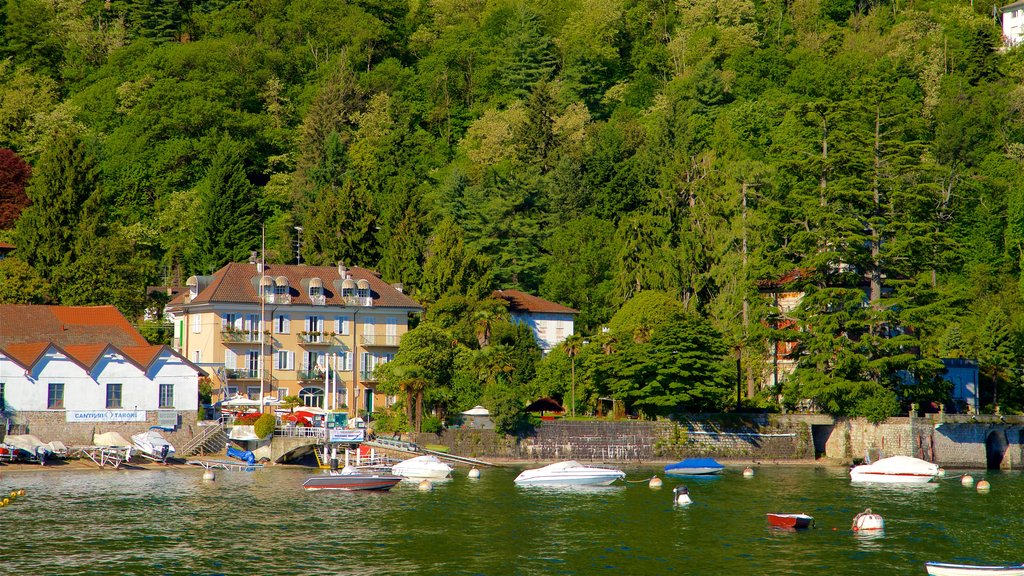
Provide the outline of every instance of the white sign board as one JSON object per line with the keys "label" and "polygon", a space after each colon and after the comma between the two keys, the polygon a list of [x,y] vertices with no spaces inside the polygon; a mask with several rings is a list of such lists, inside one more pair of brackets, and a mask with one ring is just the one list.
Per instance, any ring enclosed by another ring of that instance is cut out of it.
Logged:
{"label": "white sign board", "polygon": [[106,410],[84,411],[66,410],[66,422],[143,422],[147,420],[146,415],[146,411],[132,410]]}
{"label": "white sign board", "polygon": [[329,442],[342,442],[346,443],[355,442],[362,442],[365,437],[365,429],[352,429],[334,428],[329,430]]}

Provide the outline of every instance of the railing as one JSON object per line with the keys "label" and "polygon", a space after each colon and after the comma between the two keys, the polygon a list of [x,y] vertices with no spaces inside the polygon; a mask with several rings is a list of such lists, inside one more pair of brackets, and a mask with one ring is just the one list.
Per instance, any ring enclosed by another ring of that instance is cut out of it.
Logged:
{"label": "railing", "polygon": [[312,304],[318,306],[324,306],[326,303],[326,297],[323,295],[311,295],[310,298]]}
{"label": "railing", "polygon": [[364,382],[371,381],[377,381],[372,370],[368,371],[360,371],[360,380]]}
{"label": "railing", "polygon": [[369,296],[344,296],[343,299],[345,305],[350,306],[358,306],[369,307],[373,305],[373,298]]}
{"label": "railing", "polygon": [[261,340],[261,334],[257,331],[221,331],[221,341],[224,343],[259,343]]}
{"label": "railing", "polygon": [[226,369],[227,378],[232,379],[259,379],[259,369]]}
{"label": "railing", "polygon": [[297,334],[298,343],[306,345],[334,345],[337,341],[334,333],[314,332],[301,332]]}
{"label": "railing", "polygon": [[311,369],[303,369],[298,371],[298,380],[320,380],[322,381],[325,377],[325,373],[322,369],[315,368]]}
{"label": "railing", "polygon": [[399,346],[400,339],[400,335],[361,335],[361,342],[363,346],[382,346],[395,347]]}
{"label": "railing", "polygon": [[279,426],[275,428],[274,436],[295,437],[326,438],[326,429],[322,427],[292,426]]}

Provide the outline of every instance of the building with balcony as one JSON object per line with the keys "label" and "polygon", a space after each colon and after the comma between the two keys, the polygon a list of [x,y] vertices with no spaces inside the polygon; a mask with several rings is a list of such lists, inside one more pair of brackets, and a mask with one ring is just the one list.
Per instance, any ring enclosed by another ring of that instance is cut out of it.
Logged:
{"label": "building with balcony", "polygon": [[210,276],[192,276],[186,283],[186,289],[169,302],[164,312],[174,325],[173,347],[212,375],[215,381],[215,393],[222,398],[242,394],[254,399],[299,396],[307,406],[345,410],[353,416],[376,408],[387,399],[376,392],[373,369],[393,358],[403,334],[407,333],[409,315],[423,312],[421,307],[397,286],[390,285],[371,270],[346,266],[265,265],[252,263],[230,263]]}

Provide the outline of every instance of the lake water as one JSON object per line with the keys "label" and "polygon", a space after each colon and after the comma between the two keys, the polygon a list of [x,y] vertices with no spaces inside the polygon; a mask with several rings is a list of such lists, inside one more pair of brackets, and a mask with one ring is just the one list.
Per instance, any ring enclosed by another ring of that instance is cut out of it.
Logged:
{"label": "lake water", "polygon": [[[0,574],[507,574],[872,575],[923,574],[926,560],[989,563],[1024,562],[1024,477],[1019,473],[984,473],[993,488],[987,495],[962,486],[954,470],[947,479],[921,487],[871,487],[849,484],[845,469],[764,466],[750,479],[734,468],[717,478],[666,479],[660,491],[640,482],[602,489],[566,490],[515,487],[511,482],[522,468],[484,469],[479,480],[468,480],[464,467],[426,493],[409,481],[385,493],[304,492],[299,485],[311,472],[293,468],[271,468],[250,473],[218,471],[216,482],[202,482],[202,469],[187,467],[157,470],[32,472],[1,472],[0,489],[25,488],[27,496],[0,510]],[[806,512],[817,519],[814,530],[787,532],[767,528],[765,512]],[[884,536],[857,535],[849,529],[853,516],[869,506],[886,519]],[[685,482],[695,503],[683,508],[672,506],[672,487]],[[647,479],[661,468],[625,466],[628,480]]]}

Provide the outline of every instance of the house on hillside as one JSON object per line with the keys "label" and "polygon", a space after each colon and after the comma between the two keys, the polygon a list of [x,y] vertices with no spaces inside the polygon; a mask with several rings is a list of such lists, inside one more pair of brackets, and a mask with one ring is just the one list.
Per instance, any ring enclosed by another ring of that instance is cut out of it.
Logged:
{"label": "house on hillside", "polygon": [[530,327],[538,345],[545,355],[574,333],[574,320],[578,311],[517,290],[497,290],[492,293],[492,297],[505,301],[513,322],[524,324]]}
{"label": "house on hillside", "polygon": [[198,382],[205,372],[166,345],[150,345],[118,310],[112,306],[80,307],[21,305],[0,305],[0,408],[10,424],[25,428],[37,436],[84,444],[91,443],[93,433],[99,427],[141,432],[154,425],[173,426],[195,423],[198,404]]}
{"label": "house on hillside", "polygon": [[14,245],[9,243],[0,241],[0,260],[1,260],[7,257],[14,251],[15,247]]}
{"label": "house on hillside", "polygon": [[386,283],[372,270],[347,266],[265,265],[254,261],[228,264],[210,276],[193,276],[187,280],[185,290],[171,299],[164,311],[174,328],[173,348],[213,374],[216,396],[222,399],[241,394],[255,400],[298,395],[307,406],[346,411],[352,416],[370,412],[390,399],[376,393],[375,367],[392,359],[408,326],[409,315],[422,312],[422,307],[395,285]]}
{"label": "house on hillside", "polygon": [[998,8],[992,8],[1001,24],[1003,44],[1008,47],[1012,47],[1018,45],[1024,38],[1024,0],[1023,0]]}

